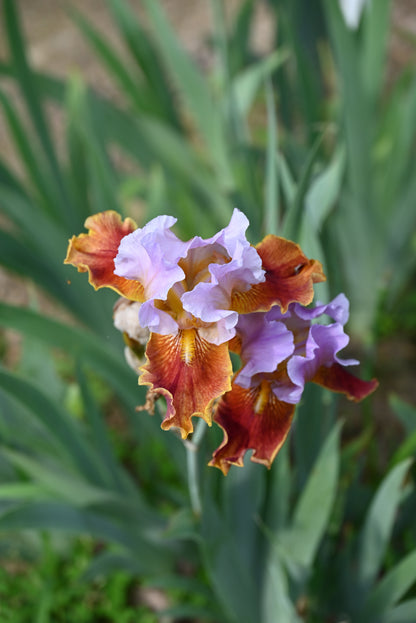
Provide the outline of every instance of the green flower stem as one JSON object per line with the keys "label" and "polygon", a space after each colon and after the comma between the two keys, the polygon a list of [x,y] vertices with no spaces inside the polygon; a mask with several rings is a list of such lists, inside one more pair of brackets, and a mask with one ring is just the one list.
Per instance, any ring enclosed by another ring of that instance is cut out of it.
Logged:
{"label": "green flower stem", "polygon": [[202,507],[199,488],[199,480],[197,455],[200,444],[204,436],[207,426],[206,422],[202,419],[200,419],[197,424],[191,440],[185,440],[184,443],[186,451],[187,461],[188,483],[189,493],[191,505],[195,517],[199,518],[202,512]]}

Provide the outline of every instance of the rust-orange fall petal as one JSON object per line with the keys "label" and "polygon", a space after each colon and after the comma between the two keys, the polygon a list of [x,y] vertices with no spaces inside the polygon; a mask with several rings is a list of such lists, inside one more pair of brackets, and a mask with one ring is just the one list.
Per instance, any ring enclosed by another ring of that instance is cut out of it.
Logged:
{"label": "rust-orange fall petal", "polygon": [[217,467],[227,474],[232,464],[243,466],[243,456],[249,448],[255,450],[250,460],[270,467],[277,453],[283,444],[288,434],[295,409],[295,405],[290,405],[279,400],[271,390],[271,385],[267,380],[263,380],[256,388],[245,389],[233,383],[231,391],[227,393],[220,399],[213,420],[223,428],[224,434],[223,442],[214,453],[210,465]]}
{"label": "rust-orange fall petal", "polygon": [[231,308],[240,313],[249,313],[255,311],[267,311],[275,304],[279,304],[284,313],[287,309],[288,305],[293,302],[298,302],[307,306],[312,300],[314,295],[313,284],[319,282],[325,281],[325,276],[320,262],[316,260],[309,260],[304,254],[298,244],[281,237],[269,234],[255,247],[262,260],[262,266],[265,271],[265,281],[254,285],[245,292],[237,292],[233,293]]}
{"label": "rust-orange fall petal", "polygon": [[375,378],[370,381],[364,381],[350,373],[346,368],[338,363],[335,363],[328,367],[322,365],[317,371],[311,381],[320,385],[332,391],[337,392],[344,393],[348,399],[358,402],[362,400],[375,391],[379,383]]}
{"label": "rust-orange fall petal", "polygon": [[129,218],[122,221],[120,215],[114,211],[106,211],[89,216],[85,222],[85,227],[89,230],[87,234],[83,233],[78,236],[73,236],[69,243],[66,259],[63,263],[75,265],[79,272],[88,272],[90,284],[96,289],[103,287],[109,287],[128,299],[143,302],[143,287],[138,281],[126,279],[114,274],[114,261],[122,238],[134,231],[137,227],[133,220]]}
{"label": "rust-orange fall petal", "polygon": [[232,369],[227,343],[214,345],[201,338],[197,329],[179,330],[176,335],[163,335],[152,333],[146,351],[147,362],[142,368],[142,374],[138,381],[142,385],[149,385],[152,392],[165,396],[167,403],[167,412],[162,424],[164,431],[176,426],[180,431],[184,439],[193,431],[192,416],[201,416],[211,425],[211,413],[213,401],[231,388]]}

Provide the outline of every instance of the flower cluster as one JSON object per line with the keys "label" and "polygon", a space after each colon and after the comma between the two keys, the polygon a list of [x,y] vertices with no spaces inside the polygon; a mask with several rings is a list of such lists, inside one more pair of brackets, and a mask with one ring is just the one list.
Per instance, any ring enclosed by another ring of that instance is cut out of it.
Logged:
{"label": "flower cluster", "polygon": [[[145,363],[138,369],[140,384],[149,386],[149,398],[163,395],[168,403],[162,429],[178,428],[185,439],[193,430],[192,418],[197,415],[210,424],[214,420],[224,430],[224,440],[209,463],[227,473],[231,464],[242,465],[245,452],[253,448],[252,460],[269,466],[287,436],[295,408],[301,397],[305,383],[311,381],[347,395],[350,399],[361,400],[376,388],[377,381],[364,382],[347,372],[345,367],[359,362],[339,359],[338,352],[349,342],[343,328],[348,318],[348,301],[342,293],[329,304],[308,308],[313,298],[313,284],[325,280],[321,264],[306,257],[298,245],[281,237],[268,235],[255,247],[248,242],[245,233],[249,223],[244,214],[235,209],[228,226],[209,239],[195,237],[185,243],[170,230],[177,220],[169,216],[158,216],[139,229],[129,217],[123,221],[116,212],[108,211],[90,216],[84,225],[90,232],[71,238],[65,262],[89,274],[89,281],[95,288],[110,287],[124,297],[115,307],[115,325],[123,331],[131,354],[139,354],[145,348]],[[233,374],[230,351],[240,355],[241,368]],[[314,321],[324,314],[334,322],[321,325]]]}

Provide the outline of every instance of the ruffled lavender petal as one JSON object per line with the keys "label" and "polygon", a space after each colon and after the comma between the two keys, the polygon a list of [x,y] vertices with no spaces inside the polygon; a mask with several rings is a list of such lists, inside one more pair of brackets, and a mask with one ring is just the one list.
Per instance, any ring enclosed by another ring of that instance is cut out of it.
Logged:
{"label": "ruffled lavender petal", "polygon": [[125,278],[138,280],[144,286],[146,299],[156,298],[165,300],[168,291],[175,283],[184,279],[185,274],[178,264],[179,260],[187,255],[190,243],[181,242],[170,229],[176,221],[172,216],[158,216],[141,229],[136,230],[122,239],[114,262],[115,266],[114,273]]}
{"label": "ruffled lavender petal", "polygon": [[305,351],[303,355],[295,355],[290,358],[287,364],[287,371],[290,382],[283,385],[277,385],[272,389],[279,399],[293,404],[299,402],[304,388],[305,383],[313,378],[321,366],[325,366],[329,367],[336,362],[342,365],[355,365],[359,363],[354,359],[349,359],[343,360],[338,357],[337,353],[345,347],[349,341],[349,337],[344,331],[342,325],[338,323],[334,323],[329,325],[312,325],[307,338],[305,346]]}
{"label": "ruffled lavender petal", "polygon": [[284,315],[278,306],[273,307],[267,314],[268,320],[283,320],[287,322],[291,321],[296,323],[297,318],[300,326],[304,325],[301,321],[305,321],[308,325],[313,320],[323,315],[329,316],[336,322],[344,326],[348,320],[349,316],[349,302],[346,296],[342,292],[333,299],[333,300],[326,304],[318,304],[314,307],[305,307],[297,303],[290,304],[288,310]]}
{"label": "ruffled lavender petal", "polygon": [[318,347],[314,357],[320,365],[330,366],[335,362],[345,366],[354,365],[358,365],[358,361],[354,359],[340,359],[337,354],[341,350],[347,346],[349,342],[349,337],[344,331],[343,327],[338,323],[334,323],[329,325],[312,325],[310,333]]}
{"label": "ruffled lavender petal", "polygon": [[319,317],[325,314],[332,318],[336,322],[344,326],[348,320],[349,316],[349,302],[346,296],[342,292],[327,304],[318,304],[313,308],[305,308],[298,304],[294,304],[293,309],[293,313],[300,318],[304,320],[310,321]]}
{"label": "ruffled lavender petal", "polygon": [[[307,308],[297,303],[290,305],[286,313],[282,313],[277,305],[264,315],[264,322],[274,326],[282,325],[293,336],[294,346],[287,356],[287,376],[277,375],[272,384],[273,391],[280,400],[293,404],[299,402],[306,382],[313,378],[321,366],[331,367],[335,362],[346,366],[358,364],[355,359],[342,359],[337,355],[350,341],[342,326],[348,321],[349,303],[344,294],[340,294],[327,304],[320,304],[312,308]],[[251,366],[257,372],[267,372],[256,366],[255,360],[267,357],[272,348],[274,339],[271,330],[262,344],[262,335],[253,322],[248,324],[251,315],[240,317],[237,329],[242,341],[242,358],[246,365],[240,373],[237,382],[245,387],[249,387],[253,376]],[[330,324],[320,324],[313,321],[325,315],[336,321]],[[277,365],[273,369],[267,371],[277,371]]]}
{"label": "ruffled lavender petal", "polygon": [[262,268],[262,261],[255,248],[251,246],[246,237],[245,233],[249,224],[247,217],[238,209],[234,209],[229,225],[213,237],[212,242],[219,244],[225,248],[228,254],[236,265],[235,268],[245,268],[244,279],[247,289],[249,285],[265,281],[265,272]]}
{"label": "ruffled lavender petal", "polygon": [[200,282],[190,291],[183,294],[181,298],[184,309],[196,317],[205,322],[214,322],[224,317],[224,310],[229,311],[233,289],[245,290],[248,285],[248,280],[251,275],[250,271],[243,267],[239,267],[232,261],[226,264],[214,264],[210,265],[209,270],[211,280],[207,282]]}
{"label": "ruffled lavender petal", "polygon": [[228,341],[235,335],[235,326],[238,320],[238,312],[224,311],[224,316],[216,322],[200,328],[199,331],[200,336],[210,343],[217,345],[219,345]]}
{"label": "ruffled lavender petal", "polygon": [[192,291],[184,293],[181,297],[181,301],[184,309],[195,317],[200,319],[205,322],[215,322],[224,317],[223,311],[228,311],[229,303],[229,297],[227,291],[215,284],[204,282],[199,282]]}
{"label": "ruffled lavender petal", "polygon": [[261,313],[253,313],[240,317],[237,329],[242,342],[241,358],[244,364],[234,382],[245,388],[249,388],[252,382],[253,376],[257,374],[274,372],[279,364],[286,359],[293,353],[294,347],[293,335],[282,322],[273,322],[266,320],[265,315]]}
{"label": "ruffled lavender petal", "polygon": [[158,333],[163,335],[176,334],[178,330],[178,325],[171,315],[163,311],[156,308],[152,299],[151,301],[147,301],[142,304],[139,311],[139,322],[142,327],[147,327],[152,333]]}
{"label": "ruffled lavender petal", "polygon": [[251,246],[246,237],[245,233],[249,223],[247,218],[239,209],[234,209],[229,225],[210,238],[204,239],[197,237],[193,238],[190,242],[190,249],[211,245],[219,245],[227,252],[228,256],[240,266],[247,269],[250,280],[246,282],[248,286],[255,283],[259,283],[265,281],[265,272],[262,268],[262,262],[260,257],[255,248]]}
{"label": "ruffled lavender petal", "polygon": [[240,212],[235,209],[229,225],[209,240],[194,238],[191,243],[192,249],[204,245],[214,245],[214,249],[223,248],[230,260],[222,263],[212,263],[208,265],[209,280],[205,280],[198,283],[189,291],[184,293],[181,299],[184,309],[204,322],[216,322],[224,318],[224,310],[229,310],[232,292],[236,290],[245,291],[253,284],[264,281],[264,271],[261,267],[261,259],[257,252],[248,242],[245,237],[245,231],[248,225],[248,219]]}

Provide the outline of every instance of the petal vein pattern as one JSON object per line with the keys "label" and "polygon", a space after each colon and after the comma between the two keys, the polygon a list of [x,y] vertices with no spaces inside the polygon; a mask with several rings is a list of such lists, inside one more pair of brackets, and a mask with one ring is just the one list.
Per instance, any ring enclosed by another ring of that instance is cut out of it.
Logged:
{"label": "petal vein pattern", "polygon": [[[235,209],[227,226],[210,238],[204,239],[198,236],[184,242],[171,230],[177,220],[169,215],[158,216],[139,229],[131,219],[122,220],[116,212],[110,211],[90,216],[85,223],[88,232],[70,239],[65,263],[72,264],[81,272],[88,272],[89,280],[95,289],[109,286],[123,297],[114,308],[115,325],[123,332],[132,367],[139,372],[139,383],[150,387],[145,408],[149,408],[159,394],[166,399],[167,407],[162,429],[177,428],[183,438],[193,431],[192,417],[201,417],[211,424],[211,418],[224,430],[224,440],[209,463],[227,473],[231,464],[242,465],[246,450],[253,449],[252,460],[269,467],[288,434],[296,405],[301,398],[306,382],[313,382],[359,401],[377,388],[377,381],[361,381],[345,369],[358,363],[355,359],[342,359],[338,354],[350,341],[343,328],[348,319],[349,303],[342,293],[329,303],[306,308],[312,301],[314,284],[325,279],[320,262],[306,258],[298,244],[270,234],[254,248],[245,237],[249,222],[243,213]],[[230,350],[240,355],[241,367],[233,376]],[[319,322],[324,315],[330,318],[329,323]],[[146,344],[144,366],[143,351]]]}
{"label": "petal vein pattern", "polygon": [[222,443],[214,453],[210,465],[217,467],[226,475],[232,464],[243,466],[243,458],[246,451],[250,449],[255,450],[250,460],[270,467],[278,451],[283,444],[288,434],[295,409],[294,405],[287,404],[277,399],[265,381],[254,388],[246,389],[234,384],[231,391],[225,394],[220,401],[214,417],[215,422],[224,430],[224,438]]}
{"label": "petal vein pattern", "polygon": [[114,273],[114,262],[121,241],[136,229],[136,224],[129,217],[122,221],[120,215],[113,211],[108,211],[89,216],[85,222],[85,226],[89,231],[78,236],[73,236],[69,243],[67,255],[63,263],[75,265],[79,272],[88,272],[89,281],[94,288],[108,287],[131,300],[144,301],[143,285],[136,280],[126,279]]}
{"label": "petal vein pattern", "polygon": [[192,416],[202,416],[210,426],[213,401],[230,389],[232,370],[227,344],[214,345],[201,338],[196,329],[180,330],[176,336],[164,336],[152,334],[146,349],[147,362],[142,369],[143,373],[139,380],[140,385],[149,385],[152,393],[165,396],[167,403],[167,411],[161,427],[166,430],[175,427],[179,429],[183,438],[193,431]]}
{"label": "petal vein pattern", "polygon": [[277,303],[285,312],[291,302],[297,302],[307,306],[313,299],[313,284],[326,280],[320,261],[308,259],[297,244],[280,237],[268,234],[255,248],[262,261],[262,266],[265,271],[265,278],[262,282],[255,284],[246,292],[237,291],[233,292],[231,309],[243,314],[258,311],[267,311]]}
{"label": "petal vein pattern", "polygon": [[136,280],[142,283],[146,299],[166,299],[168,291],[175,283],[184,279],[185,275],[178,263],[181,258],[186,256],[189,244],[181,241],[170,229],[176,222],[175,218],[167,216],[159,216],[150,221],[145,227],[136,230],[129,235],[122,239],[115,260],[115,274],[128,279]]}
{"label": "petal vein pattern", "polygon": [[[363,381],[345,370],[346,366],[358,364],[354,359],[341,359],[337,353],[350,342],[342,327],[348,319],[348,301],[342,293],[328,304],[308,309],[297,303],[291,304],[285,313],[277,305],[266,313],[253,313],[240,317],[236,328],[237,334],[231,345],[240,355],[242,366],[235,376],[231,390],[220,399],[214,419],[224,430],[224,441],[214,453],[210,464],[219,468],[226,474],[231,464],[242,465],[245,452],[250,449],[254,450],[252,460],[269,466],[288,434],[296,403],[300,401],[306,381],[311,381],[334,391],[344,393],[350,400],[360,401],[377,388],[377,380]],[[325,314],[335,321],[327,325],[312,322]]]}
{"label": "petal vein pattern", "polygon": [[260,256],[244,236],[249,223],[244,214],[235,209],[228,226],[210,238],[204,239],[197,236],[186,242],[181,241],[170,229],[177,220],[172,217],[164,216],[156,217],[144,227],[133,232],[121,240],[115,263],[115,274],[126,279],[136,280],[143,285],[145,302],[140,312],[140,323],[152,331],[165,335],[192,328],[199,328],[201,337],[213,344],[220,345],[234,336],[238,313],[230,307],[234,291],[246,292],[253,284],[259,283],[265,279]]}

